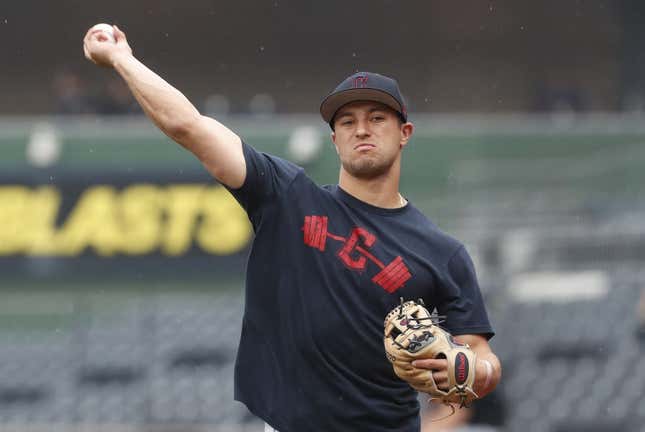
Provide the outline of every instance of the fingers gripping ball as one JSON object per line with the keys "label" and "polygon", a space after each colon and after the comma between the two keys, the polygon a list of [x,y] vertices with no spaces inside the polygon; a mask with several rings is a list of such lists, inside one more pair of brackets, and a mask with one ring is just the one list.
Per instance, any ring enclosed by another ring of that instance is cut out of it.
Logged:
{"label": "fingers gripping ball", "polygon": [[100,31],[105,37],[107,41],[112,43],[116,43],[114,32],[112,25],[104,23],[100,23],[93,26],[90,30],[91,31]]}
{"label": "fingers gripping ball", "polygon": [[[464,407],[479,396],[474,392],[476,354],[468,346],[456,342],[450,334],[438,326],[436,320],[421,303],[410,301],[405,303],[401,299],[401,303],[386,316],[384,324],[384,344],[387,358],[392,363],[395,374],[417,390],[431,395],[432,399],[448,404],[456,403]],[[448,364],[448,389],[445,391],[438,388],[432,376],[432,370],[418,368],[412,365],[413,360],[444,358]]]}

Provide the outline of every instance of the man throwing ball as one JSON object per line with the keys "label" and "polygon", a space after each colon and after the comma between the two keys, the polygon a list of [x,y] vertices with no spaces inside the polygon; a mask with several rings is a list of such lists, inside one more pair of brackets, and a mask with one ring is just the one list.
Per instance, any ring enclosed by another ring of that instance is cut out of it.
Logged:
{"label": "man throwing ball", "polygon": [[[414,357],[433,337],[418,326],[425,321],[425,312],[407,307],[408,319],[404,317],[401,299],[419,301],[428,310],[445,316],[446,346],[467,344],[472,353],[459,355],[457,383],[469,376],[467,400],[483,397],[498,385],[502,367],[487,341],[493,334],[482,299],[471,259],[461,243],[442,232],[399,192],[402,152],[415,132],[396,81],[380,74],[360,72],[342,81],[322,102],[319,112],[331,128],[331,139],[341,162],[338,185],[317,186],[296,164],[258,151],[221,123],[203,115],[178,91],[134,57],[124,33],[114,26],[114,43],[97,29],[89,30],[84,40],[85,57],[101,66],[114,68],[125,81],[145,113],[161,131],[195,155],[207,169],[234,196],[247,213],[256,234],[247,265],[244,319],[235,370],[235,397],[266,422],[266,429],[283,432],[384,431],[415,432],[420,430],[418,394],[415,388],[439,390],[464,402],[465,389],[454,391],[448,387],[455,368],[444,355]],[[392,365],[400,347],[408,353],[409,365]],[[387,358],[384,346],[384,320],[387,315],[392,323],[385,336],[391,338]],[[410,367],[416,371],[410,375],[431,385],[407,380]]]}

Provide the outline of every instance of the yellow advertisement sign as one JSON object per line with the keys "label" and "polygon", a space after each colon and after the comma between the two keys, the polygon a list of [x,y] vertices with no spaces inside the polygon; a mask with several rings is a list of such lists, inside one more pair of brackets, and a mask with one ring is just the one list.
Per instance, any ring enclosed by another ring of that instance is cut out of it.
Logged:
{"label": "yellow advertisement sign", "polygon": [[195,246],[207,254],[228,255],[241,251],[247,246],[252,236],[252,229],[245,212],[224,187],[201,184],[173,184],[162,186],[146,183],[128,185],[120,189],[110,185],[93,185],[84,189],[68,214],[61,216],[62,191],[54,186],[29,187],[21,185],[0,185],[0,256],[16,255],[74,257],[88,251],[100,256],[161,254],[167,256],[182,256]]}

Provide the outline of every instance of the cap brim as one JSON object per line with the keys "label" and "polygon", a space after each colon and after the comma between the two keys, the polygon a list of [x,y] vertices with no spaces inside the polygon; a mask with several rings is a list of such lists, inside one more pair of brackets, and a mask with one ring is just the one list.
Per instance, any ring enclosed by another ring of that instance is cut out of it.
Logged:
{"label": "cap brim", "polygon": [[320,111],[321,115],[326,122],[330,123],[338,110],[347,103],[358,101],[372,101],[382,103],[399,113],[402,113],[402,108],[395,98],[383,91],[375,89],[362,88],[360,89],[349,89],[330,95],[321,102]]}

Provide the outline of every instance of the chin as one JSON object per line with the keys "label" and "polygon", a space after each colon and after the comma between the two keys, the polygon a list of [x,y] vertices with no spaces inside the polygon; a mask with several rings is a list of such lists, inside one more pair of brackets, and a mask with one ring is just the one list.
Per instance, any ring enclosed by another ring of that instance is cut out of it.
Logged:
{"label": "chin", "polygon": [[348,173],[354,177],[364,179],[370,179],[380,177],[389,171],[392,165],[380,163],[373,159],[363,159],[358,161],[354,161],[349,163],[343,163],[343,167]]}

